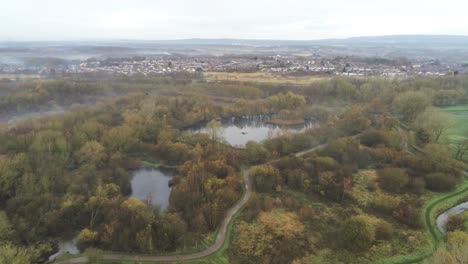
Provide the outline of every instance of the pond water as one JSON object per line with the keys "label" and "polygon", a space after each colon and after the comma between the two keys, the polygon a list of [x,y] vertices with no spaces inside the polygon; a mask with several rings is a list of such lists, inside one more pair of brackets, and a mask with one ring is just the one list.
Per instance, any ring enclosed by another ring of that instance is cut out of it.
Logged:
{"label": "pond water", "polygon": [[467,210],[468,210],[468,201],[463,203],[462,203],[446,211],[437,217],[436,221],[438,229],[439,229],[441,233],[445,234],[447,232],[446,227],[446,226],[449,216],[454,215],[460,214]]}
{"label": "pond water", "polygon": [[171,188],[170,189],[169,183],[171,179],[174,174],[174,170],[145,168],[142,168],[138,170],[133,172],[133,177],[131,181],[132,192],[131,197],[134,197],[144,201],[151,199],[153,205],[159,205],[162,210],[166,209],[168,205]]}
{"label": "pond water", "polygon": [[[234,117],[221,120],[222,125],[221,136],[229,145],[240,147],[244,147],[247,142],[250,141],[260,142],[264,140],[282,135],[286,133],[299,133],[304,131],[309,128],[312,128],[315,124],[311,121],[306,121],[304,124],[288,126],[280,126],[267,123],[272,119],[272,115],[258,115],[254,116]],[[192,127],[188,129],[188,130],[194,133],[207,133],[208,131],[205,123],[201,125]]]}
{"label": "pond water", "polygon": [[58,243],[58,252],[57,252],[49,257],[49,261],[53,261],[54,260],[59,256],[66,253],[75,254],[81,253],[80,252],[77,246],[77,238],[73,238],[75,239],[65,240],[59,240]]}

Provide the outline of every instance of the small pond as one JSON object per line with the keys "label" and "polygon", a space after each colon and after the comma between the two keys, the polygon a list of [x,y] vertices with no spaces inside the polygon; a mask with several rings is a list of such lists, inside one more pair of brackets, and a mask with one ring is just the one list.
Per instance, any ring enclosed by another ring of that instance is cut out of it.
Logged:
{"label": "small pond", "polygon": [[63,254],[69,253],[70,254],[79,254],[80,252],[77,246],[77,238],[73,238],[75,239],[65,240],[62,239],[58,241],[58,251],[54,254],[49,257],[49,261],[53,261],[54,260],[58,257]]}
{"label": "small pond", "polygon": [[174,170],[166,169],[142,168],[138,170],[133,172],[133,177],[131,181],[131,185],[132,191],[131,197],[134,197],[144,201],[151,199],[153,205],[159,205],[162,210],[166,209],[169,201],[169,197],[171,190],[169,183],[171,179],[174,174]]}
{"label": "small pond", "polygon": [[[221,120],[222,126],[221,137],[229,144],[233,146],[242,147],[249,141],[260,142],[267,139],[279,136],[285,133],[300,133],[314,126],[313,121],[306,121],[304,124],[296,125],[281,126],[267,123],[272,120],[272,115],[256,115],[254,116],[234,117]],[[208,130],[205,123],[200,125],[191,127],[188,130],[194,133],[207,133]]]}

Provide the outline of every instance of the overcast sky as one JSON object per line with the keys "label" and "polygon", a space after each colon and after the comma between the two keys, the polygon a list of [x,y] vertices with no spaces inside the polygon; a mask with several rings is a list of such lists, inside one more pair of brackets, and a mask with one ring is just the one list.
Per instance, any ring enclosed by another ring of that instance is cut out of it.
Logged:
{"label": "overcast sky", "polygon": [[314,39],[403,34],[445,34],[468,35],[468,19],[467,21],[468,0],[286,0],[139,0],[2,0],[0,7],[0,40],[84,40],[129,39],[151,40],[197,38],[289,39],[310,40]]}

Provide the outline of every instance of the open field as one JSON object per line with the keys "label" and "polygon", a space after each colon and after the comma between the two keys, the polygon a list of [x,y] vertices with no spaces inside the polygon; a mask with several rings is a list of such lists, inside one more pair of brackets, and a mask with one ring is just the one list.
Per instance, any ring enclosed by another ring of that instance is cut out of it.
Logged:
{"label": "open field", "polygon": [[237,73],[215,72],[207,72],[203,74],[207,80],[218,81],[223,81],[246,82],[262,83],[271,84],[282,84],[303,85],[307,85],[318,81],[330,79],[326,77],[312,76],[291,76],[269,73],[264,72],[254,73]]}
{"label": "open field", "polygon": [[453,141],[468,140],[468,105],[459,105],[457,106],[453,106],[444,108],[442,109],[446,111],[452,115],[454,120],[454,126],[449,130],[447,138],[448,140]]}
{"label": "open field", "polygon": [[453,126],[448,130],[447,134],[443,137],[443,141],[445,144],[454,146],[456,143],[461,142],[468,140],[468,105],[458,105],[443,108],[441,108],[452,116]]}
{"label": "open field", "polygon": [[40,79],[41,77],[40,75],[28,74],[0,74],[0,80],[3,79],[36,79]]}

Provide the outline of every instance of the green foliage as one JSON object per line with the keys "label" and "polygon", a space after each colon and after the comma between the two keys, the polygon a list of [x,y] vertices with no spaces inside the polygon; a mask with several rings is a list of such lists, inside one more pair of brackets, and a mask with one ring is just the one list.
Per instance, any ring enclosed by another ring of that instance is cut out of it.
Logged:
{"label": "green foliage", "polygon": [[33,250],[21,247],[18,247],[8,243],[4,243],[0,244],[0,263],[17,264],[21,264],[32,263],[37,257],[36,253]]}
{"label": "green foliage", "polygon": [[360,251],[367,250],[371,246],[375,239],[376,234],[375,227],[372,221],[369,217],[362,215],[354,216],[344,222],[341,231],[341,238],[345,247],[350,250],[355,251]]}
{"label": "green foliage", "polygon": [[[452,120],[451,115],[443,111],[435,109],[430,108],[419,114],[413,122],[413,126],[415,130],[419,132],[418,136],[424,143],[431,142],[438,142],[441,137],[448,131],[453,124]],[[424,131],[427,133],[429,137],[428,139],[424,139],[423,135],[420,134]]]}
{"label": "green foliage", "polygon": [[402,116],[403,121],[408,122],[412,121],[430,105],[430,98],[423,92],[409,91],[399,94],[395,99],[393,104],[396,112]]}
{"label": "green foliage", "polygon": [[11,239],[13,234],[13,228],[8,218],[8,217],[4,211],[0,211],[0,243],[2,243],[2,241],[7,241]]}

